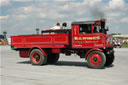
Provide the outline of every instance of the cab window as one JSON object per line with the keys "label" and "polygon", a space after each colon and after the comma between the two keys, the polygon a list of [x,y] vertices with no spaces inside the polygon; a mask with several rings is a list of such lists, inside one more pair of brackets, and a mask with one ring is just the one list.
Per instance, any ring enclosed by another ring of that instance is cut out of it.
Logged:
{"label": "cab window", "polygon": [[101,28],[101,26],[93,25],[93,33],[99,33]]}
{"label": "cab window", "polygon": [[80,26],[80,33],[82,34],[91,33],[91,25],[89,24],[83,24],[81,25]]}

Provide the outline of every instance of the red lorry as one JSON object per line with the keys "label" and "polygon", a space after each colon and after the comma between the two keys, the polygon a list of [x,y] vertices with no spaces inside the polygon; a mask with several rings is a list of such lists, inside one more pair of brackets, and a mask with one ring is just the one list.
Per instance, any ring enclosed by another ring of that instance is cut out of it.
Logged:
{"label": "red lorry", "polygon": [[[72,22],[71,27],[71,29],[57,30],[43,30],[42,29],[41,34],[35,35],[25,35],[11,36],[11,48],[19,52],[20,57],[25,58],[30,58],[31,63],[34,65],[40,65],[53,64],[57,62],[59,58],[59,54],[62,53],[66,55],[70,55],[74,53],[78,55],[81,58],[85,58],[86,61],[87,59],[87,63],[90,68],[102,68],[106,66],[108,66],[112,64],[114,60],[114,53],[112,40],[112,36],[107,34],[106,35],[105,25],[105,21],[99,20],[95,20],[97,21],[82,21]],[[103,30],[104,28],[104,32]]]}

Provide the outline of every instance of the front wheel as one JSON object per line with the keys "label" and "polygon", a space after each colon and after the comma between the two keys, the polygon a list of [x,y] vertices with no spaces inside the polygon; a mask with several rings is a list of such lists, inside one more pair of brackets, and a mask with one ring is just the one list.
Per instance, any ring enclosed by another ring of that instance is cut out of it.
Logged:
{"label": "front wheel", "polygon": [[37,49],[33,49],[30,54],[30,60],[33,65],[41,65],[46,64],[47,58],[48,57],[44,56],[42,52],[40,51],[42,50]]}
{"label": "front wheel", "polygon": [[106,58],[103,52],[97,51],[92,51],[92,52],[88,54],[87,59],[87,63],[90,68],[93,68],[100,69],[104,67],[106,60]]}

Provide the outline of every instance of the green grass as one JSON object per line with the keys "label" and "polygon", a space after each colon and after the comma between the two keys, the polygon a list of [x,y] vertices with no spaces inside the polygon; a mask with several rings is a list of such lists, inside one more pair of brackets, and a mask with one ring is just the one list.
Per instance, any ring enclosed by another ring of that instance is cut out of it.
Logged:
{"label": "green grass", "polygon": [[128,48],[128,45],[124,44],[120,47],[124,48]]}

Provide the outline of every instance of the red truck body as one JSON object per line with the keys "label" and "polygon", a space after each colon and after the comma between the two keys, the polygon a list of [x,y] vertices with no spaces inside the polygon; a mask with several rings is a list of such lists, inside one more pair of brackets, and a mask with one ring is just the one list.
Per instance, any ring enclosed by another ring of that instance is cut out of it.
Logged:
{"label": "red truck body", "polygon": [[[110,55],[108,54],[113,54],[113,49],[112,36],[110,35],[105,34],[100,32],[96,33],[94,33],[93,28],[94,30],[94,25],[100,25],[100,21],[94,21],[92,22],[73,22],[71,27],[73,28],[67,30],[67,31],[63,33],[64,30],[60,30],[57,34],[55,30],[55,32],[54,34],[50,34],[50,33],[54,31],[47,31],[49,34],[45,34],[43,33],[39,35],[25,35],[11,36],[11,48],[12,48],[19,51],[20,57],[29,57],[31,56],[31,52],[35,49],[39,49],[43,54],[43,55],[48,57],[51,53],[52,54],[58,55],[59,53],[63,53],[67,55],[74,53],[78,54],[81,58],[83,58],[87,59],[88,56],[91,52],[96,51],[103,52],[105,56]],[[90,33],[85,33],[86,31],[85,32],[81,31],[82,27],[80,26],[85,27],[84,24],[88,26],[90,26]],[[90,67],[96,68],[100,68],[104,66],[105,65],[97,67],[99,66],[97,65],[99,61],[95,61],[97,62],[97,64],[95,64],[96,63],[92,61],[93,65],[94,64],[96,65],[90,66],[89,64]],[[37,64],[40,62],[34,63],[33,62],[34,60],[29,59],[31,60],[33,64]],[[107,58],[106,56],[105,63],[103,64],[107,63]],[[33,57],[32,59],[34,59],[35,58],[37,61],[37,58]],[[38,56],[39,56],[41,57],[42,56],[38,54]],[[96,60],[99,58],[100,57],[95,57],[97,58]],[[35,54],[37,53],[34,50]],[[98,56],[96,55],[95,55],[93,56]],[[48,60],[53,60],[51,59],[50,59]],[[113,61],[110,63],[111,64]],[[44,30],[43,32],[45,32]],[[96,54],[95,52],[94,54]],[[101,55],[100,53],[99,55]],[[91,59],[93,60],[95,59]],[[99,62],[101,62],[100,60]]]}
{"label": "red truck body", "polygon": [[11,45],[15,47],[13,48],[31,48],[35,46],[38,46],[42,48],[65,48],[65,45],[69,45],[69,34],[51,34],[49,35],[27,35],[15,36],[11,36]]}

